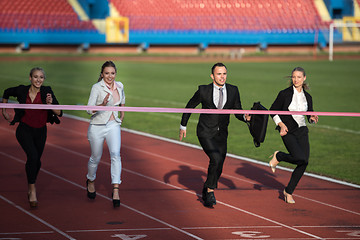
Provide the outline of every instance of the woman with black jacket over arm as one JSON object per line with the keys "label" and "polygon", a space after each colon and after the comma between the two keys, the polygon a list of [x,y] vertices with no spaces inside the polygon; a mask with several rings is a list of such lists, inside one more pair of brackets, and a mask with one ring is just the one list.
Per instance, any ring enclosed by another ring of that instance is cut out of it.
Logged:
{"label": "woman with black jacket over arm", "polygon": [[[283,191],[285,203],[295,203],[292,194],[305,171],[307,166],[310,153],[310,149],[308,135],[308,130],[304,115],[271,115],[279,131],[285,146],[289,153],[279,151],[275,151],[269,163],[269,165],[273,173],[274,173],[279,162],[283,161],[297,165],[293,172],[290,180],[287,186]],[[270,110],[274,111],[278,110],[283,111],[313,111],[312,96],[306,91],[307,87],[305,70],[300,67],[296,67],[291,74],[291,82],[290,87],[280,91]],[[307,115],[308,121],[311,123],[318,123],[318,116],[314,115]]]}
{"label": "woman with black jacket over arm", "polygon": [[[60,123],[58,116],[62,116],[62,110],[27,109],[15,109],[15,115],[12,121],[9,113],[6,112],[6,108],[2,108],[3,117],[12,125],[18,122],[20,122],[16,130],[16,137],[20,145],[26,154],[27,158],[25,167],[28,184],[28,200],[31,208],[35,208],[38,204],[37,200],[35,184],[41,165],[40,159],[44,149],[47,136],[47,130],[46,123]],[[42,86],[45,79],[45,71],[41,68],[37,67],[30,70],[30,85],[23,85],[9,88],[4,91],[2,102],[7,103],[10,96],[15,97],[20,104],[59,104],[51,88],[51,87]]]}

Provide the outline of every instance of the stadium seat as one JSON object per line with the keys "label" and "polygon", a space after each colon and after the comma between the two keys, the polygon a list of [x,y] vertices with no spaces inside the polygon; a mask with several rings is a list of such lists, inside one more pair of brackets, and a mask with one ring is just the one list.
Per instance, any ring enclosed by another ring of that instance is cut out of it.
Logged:
{"label": "stadium seat", "polygon": [[89,21],[80,21],[76,13],[69,4],[67,0],[55,0],[57,1],[39,0],[26,1],[22,0],[14,0],[10,1],[0,1],[0,28],[11,30],[19,30],[19,29],[31,31],[65,30],[73,30],[75,29],[83,31],[95,31],[96,29],[94,25]]}
{"label": "stadium seat", "polygon": [[[197,0],[179,0],[169,1],[155,0],[151,1],[143,0],[110,0],[120,13],[120,14],[130,18],[130,29],[135,30],[205,30],[209,31],[213,30],[234,31],[252,30],[257,31],[267,31],[283,29],[291,31],[305,29],[317,29],[321,25],[327,25],[328,23],[321,22],[313,1],[305,0],[232,0],[203,0],[200,2]],[[139,21],[139,16],[141,16],[141,24]]]}

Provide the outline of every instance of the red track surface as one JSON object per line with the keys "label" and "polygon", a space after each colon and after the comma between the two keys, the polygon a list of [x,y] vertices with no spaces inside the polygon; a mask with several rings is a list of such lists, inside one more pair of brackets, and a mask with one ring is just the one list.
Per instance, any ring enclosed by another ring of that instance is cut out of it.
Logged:
{"label": "red track surface", "polygon": [[208,160],[202,150],[126,131],[122,131],[122,160],[123,166],[122,183],[120,189],[121,205],[120,209],[113,209],[111,200],[110,169],[108,152],[105,147],[103,158],[98,170],[96,185],[98,195],[94,201],[88,200],[86,196],[85,184],[88,158],[90,150],[86,135],[88,123],[64,117],[60,125],[48,125],[48,139],[42,159],[42,169],[37,180],[37,195],[40,206],[36,209],[30,209],[26,199],[27,187],[24,168],[25,155],[15,139],[15,127],[0,119],[0,239],[176,239],[360,239],[360,189],[326,181],[307,176],[303,177],[294,195],[296,204],[292,205],[285,203],[281,192],[290,177],[291,172],[278,169],[274,175],[267,166],[229,157],[226,159],[223,176],[219,188],[216,192],[217,204],[213,209],[205,208],[200,201],[201,188],[206,175]]}

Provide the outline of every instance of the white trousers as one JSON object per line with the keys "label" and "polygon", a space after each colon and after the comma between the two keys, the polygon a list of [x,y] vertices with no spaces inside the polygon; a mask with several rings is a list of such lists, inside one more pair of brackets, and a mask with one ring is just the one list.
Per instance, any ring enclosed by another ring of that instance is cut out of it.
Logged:
{"label": "white trousers", "polygon": [[91,156],[88,162],[88,169],[87,178],[91,181],[95,181],[96,177],[97,168],[102,156],[104,141],[105,139],[108,146],[111,160],[111,176],[112,184],[121,184],[121,172],[122,168],[120,152],[121,144],[121,134],[120,123],[114,121],[110,121],[106,124],[99,125],[95,124],[90,124],[88,130],[88,140],[90,144],[91,148]]}

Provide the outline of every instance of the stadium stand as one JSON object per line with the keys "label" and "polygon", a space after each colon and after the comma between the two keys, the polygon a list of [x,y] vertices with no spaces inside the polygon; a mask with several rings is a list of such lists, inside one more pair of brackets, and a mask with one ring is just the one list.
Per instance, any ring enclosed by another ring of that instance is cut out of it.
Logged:
{"label": "stadium stand", "polygon": [[[91,45],[121,43],[120,41],[111,41],[106,19],[119,17],[113,15],[114,11],[129,20],[129,29],[125,44],[138,46],[145,51],[149,46],[164,45],[181,45],[185,46],[194,45],[204,50],[211,45],[247,45],[257,46],[261,49],[266,49],[268,45],[315,45],[322,48],[327,46],[329,38],[329,26],[332,21],[328,12],[333,3],[346,3],[350,2],[359,5],[359,0],[165,0],[41,0],[0,0],[0,44],[11,44],[20,45],[25,49],[34,44],[72,44],[85,46],[85,50]],[[86,17],[79,17],[79,11],[72,5],[75,1],[84,10]],[[120,24],[114,20],[112,26],[113,33],[118,31]],[[334,39],[341,39],[341,32],[334,32],[338,35]],[[319,1],[323,7],[319,14]],[[324,15],[329,16],[325,20]]]}
{"label": "stadium stand", "polygon": [[87,50],[91,43],[106,43],[104,34],[99,34],[99,32],[90,20],[85,21],[81,20],[68,1],[69,0],[33,0],[29,1],[25,0],[0,0],[0,44],[14,46],[17,52],[29,49],[30,45],[76,45],[79,51]]}
{"label": "stadium stand", "polygon": [[328,27],[329,23],[322,21],[316,9],[313,1],[305,0],[256,0],[248,1],[244,0],[226,1],[204,0],[199,1],[195,0],[182,1],[176,0],[163,1],[157,0],[152,1],[144,0],[110,0],[121,14],[130,18],[130,29],[135,30],[158,30],[199,31],[264,31],[268,32],[277,31],[312,31],[319,28]]}
{"label": "stadium stand", "polygon": [[0,3],[0,28],[4,31],[48,31],[83,31],[94,32],[96,30],[91,21],[80,21],[77,15],[67,1],[68,0],[58,0],[54,1],[42,0],[34,0],[30,1],[18,0],[9,1],[3,0]]}
{"label": "stadium stand", "polygon": [[306,0],[233,0],[170,0],[166,1],[156,0],[109,0],[121,15],[129,18],[130,26],[130,43],[141,44],[146,48],[150,45],[163,44],[199,44],[200,48],[206,48],[210,45],[227,45],[231,44],[240,45],[256,45],[264,49],[270,44],[315,44],[324,47],[327,43],[327,37],[330,21],[322,20],[320,15],[317,11],[314,1]]}

